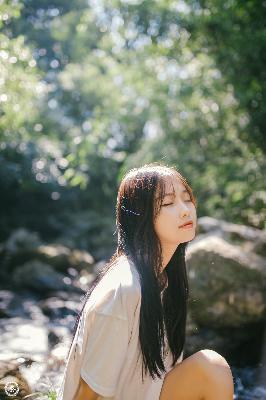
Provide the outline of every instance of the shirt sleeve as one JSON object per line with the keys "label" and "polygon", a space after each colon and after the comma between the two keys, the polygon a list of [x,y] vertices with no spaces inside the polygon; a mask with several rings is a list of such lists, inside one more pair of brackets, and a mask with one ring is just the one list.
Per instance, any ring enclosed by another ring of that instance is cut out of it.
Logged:
{"label": "shirt sleeve", "polygon": [[85,346],[84,355],[81,367],[80,374],[83,380],[97,393],[102,396],[113,397],[115,394],[119,377],[122,370],[128,347],[128,323],[127,319],[121,318],[103,313],[94,310],[89,316],[90,321],[88,329],[88,336]]}

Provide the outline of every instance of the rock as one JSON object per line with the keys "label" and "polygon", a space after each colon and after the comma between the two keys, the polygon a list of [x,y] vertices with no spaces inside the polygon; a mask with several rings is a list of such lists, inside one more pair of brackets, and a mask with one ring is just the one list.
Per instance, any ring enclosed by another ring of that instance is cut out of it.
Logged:
{"label": "rock", "polygon": [[58,244],[53,245],[53,244],[46,245],[42,244],[35,249],[35,253],[34,258],[35,258],[54,267],[56,269],[68,264],[68,257],[69,257],[71,253],[71,249],[68,248],[62,245]]}
{"label": "rock", "polygon": [[[52,297],[53,297],[66,301],[70,300],[70,295],[69,291],[57,290],[59,291],[55,290],[49,292],[49,296],[45,297],[48,299]],[[82,298],[84,294],[83,293],[71,292],[71,301],[76,302],[74,303],[78,304]],[[40,305],[41,308],[43,303],[43,302],[41,300]]]}
{"label": "rock", "polygon": [[24,262],[31,256],[32,250],[41,244],[40,240],[37,233],[33,233],[23,228],[19,228],[12,233],[5,243],[1,243],[0,249],[1,265],[0,273],[0,277],[2,284],[7,284],[8,287],[10,283],[10,274],[12,271],[15,264]]}
{"label": "rock", "polygon": [[266,300],[266,264],[264,258],[253,253],[244,251],[242,247],[230,244],[221,238],[213,234],[202,237],[195,242],[191,242],[188,248],[187,255],[187,264],[192,301],[191,306],[193,313],[193,318],[198,323],[204,326],[217,328],[226,327],[237,327],[248,324],[265,320]]}
{"label": "rock", "polygon": [[86,268],[87,269],[91,269],[95,261],[91,254],[90,255],[87,251],[76,249],[73,249],[69,258],[70,266],[80,269]]}
{"label": "rock", "polygon": [[51,354],[57,353],[55,352],[50,351],[56,349],[54,348],[59,348],[62,344],[69,340],[70,336],[70,332],[68,328],[64,327],[65,326],[58,325],[58,321],[54,324],[50,324],[49,329],[48,338],[50,353]]}
{"label": "rock", "polygon": [[265,231],[244,225],[231,223],[226,221],[206,216],[198,218],[197,224],[198,233],[215,233],[216,236],[222,235],[224,239],[234,242],[254,241],[260,239],[263,235]]}
{"label": "rock", "polygon": [[262,256],[266,257],[266,231],[263,231],[263,232],[260,237],[256,239],[250,249],[250,251],[254,251],[253,252]]}
{"label": "rock", "polygon": [[19,367],[19,363],[16,362],[16,360],[8,361],[0,361],[0,399],[6,399],[11,398],[16,400],[20,399],[24,399],[24,397],[32,393],[31,389],[28,383],[21,373]]}
{"label": "rock", "polygon": [[[226,356],[228,352],[246,360],[256,360],[255,353],[260,348],[261,326],[266,322],[266,287],[265,232],[255,228],[234,224],[208,217],[203,217],[198,220],[199,233],[189,245],[187,251],[187,267],[190,289],[190,299],[187,329],[186,349],[189,354],[203,348],[212,348]],[[17,288],[26,287],[38,294],[38,301],[6,291],[0,291],[0,330],[1,340],[6,345],[0,345],[0,358],[23,354],[19,349],[25,349],[30,354],[34,353],[36,371],[41,367],[43,360],[50,369],[63,365],[62,355],[66,351],[65,334],[61,334],[55,326],[57,324],[68,332],[72,332],[85,293],[95,276],[106,264],[105,258],[96,264],[87,252],[69,248],[60,244],[43,244],[33,240],[32,246],[25,241],[25,247],[11,245],[6,250],[5,245],[0,246],[0,252],[11,257],[7,261],[7,279],[12,285],[12,277]],[[29,324],[36,328],[36,322],[22,319],[19,324],[18,318],[6,319],[18,315],[33,319],[43,318],[39,328],[45,327],[45,343],[46,351],[35,352],[40,343],[35,346],[32,331],[29,329],[29,339],[33,345],[33,350],[21,336],[20,325],[24,326]],[[35,382],[41,382],[48,369],[41,372]],[[7,330],[4,330],[2,323],[6,323]],[[67,272],[68,276],[64,275],[62,271]]]}
{"label": "rock", "polygon": [[6,242],[1,244],[0,249],[0,254],[2,262],[2,267],[0,271],[2,282],[5,282],[9,289],[10,281],[10,273],[11,273],[22,265],[30,261],[37,260],[51,266],[59,272],[66,272],[68,269],[81,271],[80,270],[85,269],[90,272],[92,272],[94,260],[90,253],[84,250],[75,249],[71,249],[58,243],[52,244],[43,244],[36,233],[32,233],[25,229],[21,228],[12,233]]}
{"label": "rock", "polygon": [[227,335],[218,331],[212,329],[208,329],[208,327],[202,327],[197,324],[193,318],[189,307],[187,319],[186,330],[186,344],[185,346],[187,354],[190,355],[206,347],[215,349],[224,353],[225,348],[229,355],[230,349],[234,349],[235,343],[231,339],[230,335]]}
{"label": "rock", "polygon": [[64,246],[57,244],[52,244],[48,245],[42,245],[37,248],[35,256],[38,259],[51,265],[56,269],[62,271],[66,271],[67,268],[74,268],[80,270],[84,268],[91,270],[94,263],[94,259],[87,251],[81,250],[76,249],[72,250]]}
{"label": "rock", "polygon": [[7,252],[11,254],[14,254],[19,252],[23,250],[30,250],[34,249],[38,246],[41,245],[41,241],[37,232],[31,232],[26,229],[22,228],[19,228],[13,232],[5,243],[4,247]]}
{"label": "rock", "polygon": [[54,331],[50,331],[48,334],[48,338],[49,348],[52,348],[60,342],[60,338],[59,337]]}
{"label": "rock", "polygon": [[37,233],[33,233],[23,228],[19,228],[12,233],[5,243],[1,244],[1,255],[3,267],[2,275],[5,271],[9,273],[13,269],[15,265],[24,263],[26,261],[31,258],[34,251],[37,247],[41,245],[41,242]]}
{"label": "rock", "polygon": [[[24,312],[23,308],[20,301],[16,295],[10,291],[6,290],[1,290],[0,293],[0,318],[16,316]],[[13,301],[13,308],[12,305],[10,308],[10,306]],[[13,300],[15,299],[18,300],[17,302]],[[14,304],[15,302],[18,304]]]}
{"label": "rock", "polygon": [[[1,339],[0,348],[0,378],[6,376],[9,382],[14,381],[18,383],[20,391],[19,395],[26,395],[30,393],[42,392],[44,396],[49,391],[60,388],[58,386],[63,374],[66,358],[72,338],[69,328],[55,324],[53,325],[48,324],[43,325],[38,322],[20,318],[14,318],[7,320],[0,320],[0,331]],[[0,399],[8,399],[7,395],[1,397],[6,381],[0,381]],[[26,393],[22,388],[22,381],[26,383],[31,390]],[[14,376],[19,377],[20,381],[15,380]],[[23,396],[17,397],[12,398],[22,399]],[[26,354],[32,354],[29,359]],[[1,373],[4,369],[4,374]]]}
{"label": "rock", "polygon": [[264,332],[264,336],[262,341],[261,356],[261,368],[259,371],[257,378],[257,382],[258,386],[262,386],[263,387],[265,391],[265,396],[266,394],[266,325],[265,323]]}
{"label": "rock", "polygon": [[12,279],[14,283],[17,287],[25,287],[42,292],[45,292],[51,290],[71,290],[71,285],[70,287],[71,279],[67,278],[62,274],[53,270],[51,266],[37,260],[31,260],[17,268],[13,273]]}
{"label": "rock", "polygon": [[0,318],[13,317],[19,317],[37,319],[41,320],[45,318],[40,309],[37,305],[35,299],[28,297],[30,296],[16,294],[10,291],[6,290],[0,290]]}
{"label": "rock", "polygon": [[78,305],[76,302],[69,300],[64,301],[55,297],[51,297],[39,303],[40,306],[45,315],[49,316],[49,318],[54,319],[60,319],[66,317],[66,316],[71,314],[72,315],[77,316]]}

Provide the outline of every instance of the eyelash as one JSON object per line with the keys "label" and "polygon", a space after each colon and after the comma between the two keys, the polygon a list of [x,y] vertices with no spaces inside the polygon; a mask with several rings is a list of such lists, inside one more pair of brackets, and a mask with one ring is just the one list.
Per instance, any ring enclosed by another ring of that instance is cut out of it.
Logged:
{"label": "eyelash", "polygon": [[[168,203],[166,204],[161,205],[163,206],[167,206],[172,204],[174,203]],[[185,200],[185,202],[190,202],[193,200],[189,199],[191,200]]]}

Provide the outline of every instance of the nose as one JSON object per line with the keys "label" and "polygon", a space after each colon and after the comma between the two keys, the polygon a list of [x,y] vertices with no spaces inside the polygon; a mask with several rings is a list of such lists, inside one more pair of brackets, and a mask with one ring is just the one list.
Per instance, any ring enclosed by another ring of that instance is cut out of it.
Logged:
{"label": "nose", "polygon": [[181,216],[183,218],[189,216],[189,212],[187,208],[183,210],[182,209]]}

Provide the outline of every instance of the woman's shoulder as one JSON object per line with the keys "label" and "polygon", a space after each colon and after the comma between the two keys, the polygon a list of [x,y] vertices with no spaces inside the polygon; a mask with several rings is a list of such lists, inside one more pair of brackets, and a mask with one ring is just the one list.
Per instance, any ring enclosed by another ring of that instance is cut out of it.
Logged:
{"label": "woman's shoulder", "polygon": [[125,293],[132,294],[136,294],[140,295],[141,291],[141,287],[140,283],[139,276],[137,269],[135,265],[131,259],[124,256],[120,256],[115,266],[113,271],[115,279],[113,279],[121,284],[121,288]]}
{"label": "woman's shoulder", "polygon": [[100,290],[106,289],[112,291],[120,290],[125,293],[129,295],[135,293],[140,293],[141,289],[138,271],[137,270],[132,260],[125,256],[119,256],[108,271],[104,276],[100,282],[99,285]]}
{"label": "woman's shoulder", "polygon": [[99,313],[124,319],[127,319],[129,314],[135,309],[141,298],[141,288],[137,269],[131,260],[124,256],[120,256],[114,263],[98,284],[94,289],[91,294],[87,307],[88,310],[92,310]]}

